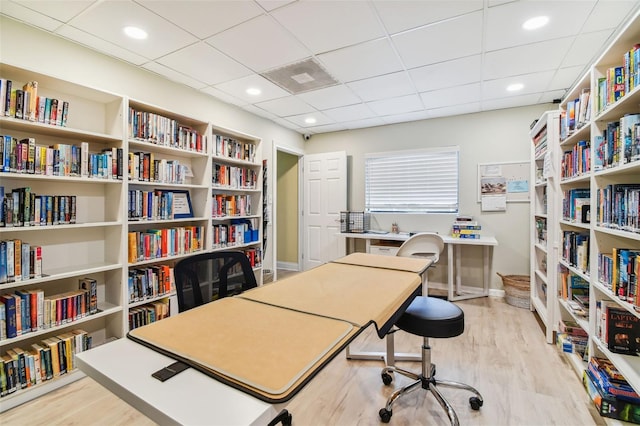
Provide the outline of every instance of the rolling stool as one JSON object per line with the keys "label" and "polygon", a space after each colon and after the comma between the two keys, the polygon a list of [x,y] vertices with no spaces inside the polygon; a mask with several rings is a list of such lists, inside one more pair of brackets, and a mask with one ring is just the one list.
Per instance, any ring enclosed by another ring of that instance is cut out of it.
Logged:
{"label": "rolling stool", "polygon": [[395,324],[398,328],[412,334],[423,337],[422,356],[422,373],[418,374],[391,366],[385,367],[382,372],[382,380],[385,385],[389,385],[393,379],[390,373],[395,372],[415,380],[415,382],[394,391],[387,401],[386,406],[378,412],[383,423],[388,423],[392,415],[392,405],[398,398],[414,389],[419,385],[432,393],[442,407],[446,411],[452,425],[458,426],[459,422],[456,413],[440,392],[436,386],[445,386],[468,390],[476,395],[469,398],[470,407],[474,410],[479,410],[483,403],[483,399],[480,393],[474,388],[465,384],[435,378],[436,366],[431,363],[431,349],[429,345],[429,338],[448,338],[458,336],[464,332],[464,312],[456,305],[446,300],[433,297],[417,296],[412,302],[405,312]]}

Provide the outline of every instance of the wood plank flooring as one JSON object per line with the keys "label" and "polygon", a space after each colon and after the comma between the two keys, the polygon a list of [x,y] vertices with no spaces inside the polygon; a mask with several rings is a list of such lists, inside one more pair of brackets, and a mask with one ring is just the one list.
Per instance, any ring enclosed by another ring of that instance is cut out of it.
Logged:
{"label": "wood plank flooring", "polygon": [[[477,413],[469,408],[468,399],[470,394],[464,391],[442,388],[443,395],[453,404],[462,425],[577,425],[584,426],[605,424],[595,411],[577,376],[554,345],[547,345],[534,315],[527,310],[507,305],[502,299],[491,297],[457,302],[465,312],[465,333],[457,338],[432,340],[432,357],[437,366],[437,377],[467,383],[479,390],[484,398],[484,406]],[[381,361],[347,361],[341,353],[285,407],[292,412],[294,425],[380,425],[378,412],[397,383],[407,383],[408,379],[398,375],[391,386],[384,386],[380,380]],[[85,378],[0,415],[0,425],[151,425],[151,421],[89,378]],[[390,424],[394,426],[449,425],[447,416],[430,393],[419,388],[396,402]],[[367,330],[353,344],[354,349],[383,350],[384,344],[372,330]],[[398,332],[396,336],[396,349],[401,352],[418,352],[422,338]],[[420,371],[420,365],[416,361],[397,364],[412,371]]]}

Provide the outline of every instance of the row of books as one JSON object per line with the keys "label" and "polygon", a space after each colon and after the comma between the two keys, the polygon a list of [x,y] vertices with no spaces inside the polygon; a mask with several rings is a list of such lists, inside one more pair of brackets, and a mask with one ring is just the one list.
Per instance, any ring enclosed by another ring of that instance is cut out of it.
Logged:
{"label": "row of books", "polygon": [[17,290],[13,293],[7,293],[0,295],[0,339],[9,339],[29,333],[70,323],[79,319],[98,312],[97,297],[97,280],[89,278],[79,279],[79,289],[59,294],[48,295],[41,289]]}
{"label": "row of books", "polygon": [[610,253],[599,253],[598,258],[598,278],[601,283],[620,299],[640,307],[640,291],[637,280],[640,275],[640,250],[614,247]]}
{"label": "row of books", "polygon": [[17,227],[48,226],[64,224],[72,224],[76,223],[77,211],[77,200],[75,195],[39,195],[31,191],[30,187],[16,188],[7,194],[4,194],[4,188],[0,186],[0,202],[1,206],[0,215],[0,227]]}
{"label": "row of books", "polygon": [[598,78],[596,86],[596,110],[598,114],[613,104],[634,89],[640,84],[640,44],[635,44],[629,50],[624,53],[619,66],[611,67],[606,70],[604,77]]}
{"label": "row of books", "polygon": [[591,168],[591,155],[590,144],[588,140],[582,140],[577,142],[570,151],[563,152],[561,160],[560,173],[561,179],[566,179],[576,177],[584,174],[590,172]]}
{"label": "row of books", "polygon": [[130,138],[141,140],[158,145],[166,146],[184,150],[207,153],[207,144],[206,137],[198,133],[198,131],[188,126],[179,124],[176,120],[157,114],[145,111],[138,111],[130,106],[128,116],[128,130]]}
{"label": "row of books", "polygon": [[4,172],[33,174],[51,176],[73,176],[106,179],[122,179],[123,174],[122,163],[123,150],[119,148],[106,148],[99,152],[90,153],[88,142],[81,142],[80,146],[76,145],[59,143],[49,146],[37,145],[35,138],[30,137],[19,140],[9,135],[4,135],[2,148],[0,152],[0,169]]}
{"label": "row of books", "polygon": [[171,293],[175,287],[174,276],[174,271],[173,267],[166,265],[154,265],[149,267],[132,269],[128,271],[128,285],[129,303],[137,302],[153,298]]}
{"label": "row of books", "polygon": [[640,232],[640,183],[635,184],[616,184],[596,189],[598,203],[597,218],[597,224],[604,227],[637,233]]}
{"label": "row of books", "polygon": [[562,251],[561,255],[563,260],[571,266],[584,273],[589,273],[589,232],[563,231],[562,236]]}
{"label": "row of books", "polygon": [[33,81],[27,82],[22,88],[14,87],[14,81],[0,77],[0,115],[52,125],[65,127],[67,123],[69,104],[67,101],[38,96],[38,81]]}
{"label": "row of books", "polygon": [[[617,384],[613,386],[614,382],[610,379],[611,375],[604,375],[602,372],[598,375],[594,375],[593,368],[588,367],[583,373],[583,383],[590,398],[601,416],[632,423],[640,424],[640,404],[627,398],[619,396],[621,392],[627,394],[630,387],[626,381],[624,386]],[[619,390],[617,393],[615,389]]]}
{"label": "row of books", "polygon": [[203,249],[204,233],[204,226],[187,226],[180,227],[157,229],[150,229],[142,231],[128,232],[128,259],[129,263],[162,258],[198,252]]}
{"label": "row of books", "polygon": [[214,194],[212,198],[212,217],[216,218],[220,218],[238,216],[246,216],[252,214],[251,201],[251,195],[246,195]]}
{"label": "row of books", "polygon": [[536,237],[538,244],[546,244],[547,236],[547,219],[543,217],[535,217]]}
{"label": "row of books", "polygon": [[128,190],[128,220],[170,220],[174,219],[174,191],[155,189],[150,191],[138,190]]}
{"label": "row of books", "polygon": [[215,155],[221,157],[229,158],[251,162],[255,162],[256,158],[256,145],[252,143],[244,142],[220,135],[214,135],[215,141]]}
{"label": "row of books", "polygon": [[616,301],[603,299],[596,302],[596,336],[611,352],[637,356],[640,351],[640,319],[633,313],[620,306]]}
{"label": "row of books", "polygon": [[164,299],[159,301],[154,302],[129,309],[128,316],[129,330],[131,330],[161,320],[170,316],[170,304],[168,299]]}
{"label": "row of books", "polygon": [[573,353],[582,359],[586,358],[588,342],[588,337],[563,333],[558,333],[556,337],[556,343],[560,350],[565,353]]}
{"label": "row of books", "polygon": [[244,219],[240,221],[231,220],[233,221],[229,224],[223,224],[213,225],[213,242],[212,249],[230,247],[249,243],[259,241],[259,230],[253,220],[248,219]]}
{"label": "row of books", "polygon": [[534,158],[539,158],[546,153],[547,149],[547,128],[546,126],[533,138],[532,142],[534,145]]}
{"label": "row of books", "polygon": [[594,171],[600,170],[621,165],[640,160],[640,113],[625,114],[619,121],[609,122],[606,126],[601,135],[595,135],[595,141]]}
{"label": "row of books", "polygon": [[5,354],[0,357],[0,396],[3,397],[24,389],[36,386],[46,381],[55,379],[76,369],[76,355],[92,348],[92,337],[84,330],[79,328],[44,339],[38,343],[32,343],[28,349],[17,347],[7,350]]}
{"label": "row of books", "polygon": [[212,181],[214,186],[231,188],[250,189],[256,189],[258,176],[256,171],[243,167],[238,167],[221,164],[213,162]]}
{"label": "row of books", "polygon": [[247,249],[242,250],[248,258],[251,266],[254,268],[259,267],[262,265],[262,249],[260,248],[251,248]]}
{"label": "row of books", "polygon": [[589,282],[580,276],[573,273],[563,267],[559,273],[560,284],[559,293],[561,298],[568,301],[574,300],[578,302],[583,306],[588,308],[589,302],[588,303],[589,289]]}
{"label": "row of books", "polygon": [[562,218],[565,220],[577,223],[590,223],[590,188],[574,188],[574,189],[563,191],[562,208]]}
{"label": "row of books", "polygon": [[175,159],[155,159],[154,153],[142,152],[130,152],[128,158],[128,175],[130,181],[152,182],[178,184],[185,184],[190,170],[187,164],[181,164],[179,160]]}
{"label": "row of books", "polygon": [[566,109],[561,111],[560,122],[560,139],[563,140],[575,132],[576,130],[581,128],[590,120],[591,104],[590,90],[586,88],[581,91],[581,92],[578,98],[567,101]]}
{"label": "row of books", "polygon": [[456,220],[452,223],[452,227],[451,236],[455,238],[468,239],[479,239],[480,237],[481,225],[477,221],[471,220],[460,220],[460,218],[456,218]]}
{"label": "row of books", "polygon": [[42,246],[34,245],[19,239],[10,239],[0,241],[0,284],[23,281],[36,278],[42,277]]}

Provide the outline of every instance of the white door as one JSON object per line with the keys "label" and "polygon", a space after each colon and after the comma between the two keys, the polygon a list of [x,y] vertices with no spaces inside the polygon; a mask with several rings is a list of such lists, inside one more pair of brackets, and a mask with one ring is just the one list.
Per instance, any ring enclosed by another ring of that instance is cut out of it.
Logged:
{"label": "white door", "polygon": [[337,235],[340,231],[340,211],[346,211],[347,205],[347,170],[346,151],[308,155],[304,156],[303,172],[304,176],[303,229],[304,235],[303,258],[303,270],[307,270],[345,255],[345,243],[343,238]]}

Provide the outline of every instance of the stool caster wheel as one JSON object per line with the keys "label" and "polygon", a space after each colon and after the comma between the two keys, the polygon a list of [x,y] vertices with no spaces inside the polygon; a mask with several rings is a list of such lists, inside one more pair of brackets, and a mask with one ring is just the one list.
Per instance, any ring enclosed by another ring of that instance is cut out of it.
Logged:
{"label": "stool caster wheel", "polygon": [[391,375],[385,372],[381,374],[382,382],[383,380],[384,385],[388,385],[391,384],[393,379]]}
{"label": "stool caster wheel", "polygon": [[390,419],[392,415],[392,411],[385,409],[387,408],[383,408],[379,410],[379,415],[383,423],[389,423]]}
{"label": "stool caster wheel", "polygon": [[469,398],[469,402],[472,409],[476,411],[480,409],[481,406],[482,408],[483,402],[480,398],[474,396]]}

